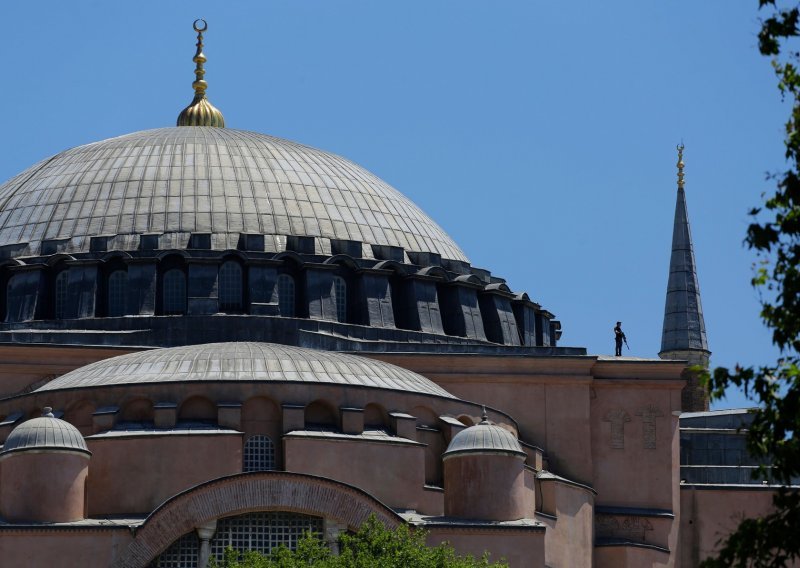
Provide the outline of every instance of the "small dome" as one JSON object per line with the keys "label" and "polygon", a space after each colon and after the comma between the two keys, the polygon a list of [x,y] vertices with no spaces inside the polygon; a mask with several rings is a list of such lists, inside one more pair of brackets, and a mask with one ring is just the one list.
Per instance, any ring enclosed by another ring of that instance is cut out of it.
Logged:
{"label": "small dome", "polygon": [[477,425],[466,428],[454,436],[443,456],[443,460],[455,455],[472,454],[487,454],[485,453],[512,455],[522,457],[526,456],[517,439],[512,433],[496,425],[490,424],[485,415],[483,420]]}
{"label": "small dome", "polygon": [[51,408],[45,407],[42,417],[31,419],[19,425],[10,433],[0,453],[0,460],[12,453],[30,450],[39,450],[68,451],[81,452],[91,456],[81,433],[72,425],[53,416]]}

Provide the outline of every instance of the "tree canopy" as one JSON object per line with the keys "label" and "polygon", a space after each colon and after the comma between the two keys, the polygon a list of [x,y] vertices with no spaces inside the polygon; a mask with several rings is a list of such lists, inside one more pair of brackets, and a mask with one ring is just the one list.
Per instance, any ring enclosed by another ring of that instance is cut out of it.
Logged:
{"label": "tree canopy", "polygon": [[[761,317],[772,333],[772,341],[780,350],[780,357],[775,363],[758,368],[715,369],[710,379],[711,397],[721,397],[729,385],[736,385],[759,402],[748,436],[748,449],[752,455],[772,464],[767,472],[773,483],[786,486],[800,475],[800,349],[800,54],[794,44],[799,34],[800,6],[794,2],[786,7],[778,6],[775,0],[759,0],[759,9],[767,13],[758,36],[760,53],[770,58],[778,80],[778,90],[792,108],[786,124],[785,141],[786,170],[767,176],[775,185],[773,193],[763,196],[763,204],[751,210],[752,219],[744,243],[757,253],[758,259],[752,284],[759,292],[762,306]],[[745,519],[724,542],[718,556],[704,562],[702,566],[786,566],[800,557],[800,540],[796,537],[800,524],[800,493],[784,487],[773,498],[774,512],[760,518]]]}
{"label": "tree canopy", "polygon": [[281,546],[267,555],[252,551],[239,552],[228,548],[222,562],[211,561],[210,568],[504,568],[508,565],[501,562],[490,562],[486,554],[480,559],[458,556],[452,547],[444,543],[434,547],[426,546],[426,531],[409,529],[405,524],[394,530],[388,529],[373,516],[369,518],[354,535],[343,534],[339,541],[340,552],[337,556],[314,534],[308,533],[299,541],[296,550]]}

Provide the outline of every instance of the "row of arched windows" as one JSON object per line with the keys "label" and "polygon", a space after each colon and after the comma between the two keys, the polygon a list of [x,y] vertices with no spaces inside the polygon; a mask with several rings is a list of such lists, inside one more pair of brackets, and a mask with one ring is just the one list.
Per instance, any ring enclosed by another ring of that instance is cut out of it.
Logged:
{"label": "row of arched windows", "polygon": [[[206,264],[195,271],[181,255],[171,254],[160,259],[156,268],[150,267],[151,272],[131,274],[128,266],[120,257],[101,264],[94,303],[86,300],[86,274],[60,264],[42,274],[38,283],[31,276],[31,272],[8,272],[0,275],[7,283],[0,290],[6,297],[0,297],[0,320],[11,323],[24,321],[92,317],[117,317],[147,313],[159,315],[184,315],[190,312],[189,294],[197,297],[201,311],[212,305],[222,313],[248,313],[252,306],[258,306],[257,313],[288,317],[320,317],[309,312],[319,313],[318,302],[325,302],[323,319],[334,319],[339,322],[411,330],[434,330],[439,326],[446,335],[487,339],[495,343],[555,345],[549,329],[550,322],[541,316],[527,316],[520,320],[515,319],[508,303],[499,317],[493,304],[473,296],[469,305],[461,305],[464,299],[445,284],[421,287],[408,283],[398,272],[390,275],[379,290],[380,283],[370,282],[370,293],[379,300],[369,305],[354,293],[363,287],[349,266],[337,266],[329,281],[331,287],[320,297],[307,297],[319,293],[317,281],[307,283],[308,273],[290,259],[278,268],[274,288],[257,288],[264,273],[255,273],[236,258],[227,257],[216,267]],[[76,290],[84,296],[76,298]]]}
{"label": "row of arched windows", "polygon": [[[236,261],[227,261],[220,266],[218,277],[218,293],[219,311],[229,313],[245,313],[243,274],[241,266]],[[162,305],[161,314],[166,315],[179,315],[187,312],[187,285],[185,272],[179,268],[171,268],[164,273],[162,280]],[[285,317],[296,317],[296,285],[293,277],[283,273],[278,276],[276,283],[279,315]],[[337,276],[333,279],[337,301],[337,314],[339,321],[346,322],[346,284],[343,278]],[[109,304],[108,315],[123,315],[123,313],[112,312],[111,306],[112,300],[110,282],[109,285]]]}
{"label": "row of arched windows", "polygon": [[[129,303],[129,281],[127,268],[117,266],[105,273],[99,289],[99,303],[96,308],[96,316],[118,317],[130,314]],[[174,262],[167,264],[159,279],[160,287],[158,313],[164,315],[181,315],[187,312],[188,287],[186,270]],[[237,261],[229,260],[220,264],[217,286],[220,312],[235,313],[245,313],[245,297],[244,274],[242,266]],[[44,318],[65,319],[68,315],[68,308],[71,300],[68,295],[69,271],[63,268],[53,277],[50,308],[41,310],[40,316]],[[291,275],[283,273],[278,276],[276,285],[279,315],[286,317],[297,316],[295,279]],[[5,287],[5,302],[8,307],[26,300],[22,297],[29,292],[18,290],[16,275],[9,277]],[[337,301],[336,307],[339,321],[346,321],[346,284],[344,279],[337,276],[334,284]],[[4,320],[17,321],[14,311],[7,308]]]}
{"label": "row of arched windows", "polygon": [[[242,266],[234,261],[226,261],[220,266],[218,276],[218,294],[219,308],[220,312],[241,313],[245,311],[243,276]],[[161,315],[178,315],[185,314],[187,310],[187,274],[182,268],[170,268],[163,273],[161,280]],[[119,317],[127,314],[128,282],[128,274],[126,269],[116,269],[109,274],[107,281],[105,315],[109,317]],[[293,317],[297,316],[296,303],[296,288],[295,279],[288,274],[283,273],[278,275],[276,283],[279,315],[286,317]],[[64,319],[66,312],[68,271],[64,269],[56,275],[54,286],[54,303],[53,316],[57,319]],[[340,276],[334,276],[333,281],[333,297],[338,322],[347,322],[347,282]],[[13,277],[8,284],[7,298],[13,297]]]}

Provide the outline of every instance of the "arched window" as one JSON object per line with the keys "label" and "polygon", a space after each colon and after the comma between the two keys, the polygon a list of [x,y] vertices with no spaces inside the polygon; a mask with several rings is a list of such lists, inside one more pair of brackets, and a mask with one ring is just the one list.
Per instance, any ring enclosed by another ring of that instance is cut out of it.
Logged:
{"label": "arched window", "polygon": [[68,270],[63,270],[55,277],[54,298],[54,317],[57,319],[63,319],[66,313],[67,299],[67,294]]}
{"label": "arched window", "polygon": [[333,279],[334,289],[334,299],[336,310],[337,320],[340,322],[347,322],[347,288],[345,280],[341,277],[335,275]]}
{"label": "arched window", "polygon": [[151,566],[154,568],[196,568],[199,558],[199,554],[200,542],[196,532],[192,531],[179,539],[175,542],[156,559]]}
{"label": "arched window", "polygon": [[226,547],[231,547],[235,550],[244,551],[253,550],[267,555],[281,544],[292,550],[296,549],[298,540],[310,531],[318,536],[322,535],[322,519],[297,513],[276,511],[274,512],[258,512],[220,519],[215,533],[210,543],[212,557],[221,563]]}
{"label": "arched window", "polygon": [[128,279],[127,270],[119,269],[112,272],[108,279],[107,314],[110,317],[116,317],[125,315],[126,311],[127,283]]}
{"label": "arched window", "polygon": [[226,261],[222,265],[219,271],[219,305],[221,311],[227,311],[238,312],[242,311],[243,303],[242,268],[236,261]]}
{"label": "arched window", "polygon": [[262,435],[253,435],[247,439],[244,445],[243,452],[243,472],[266,471],[271,471],[275,469],[275,451],[273,442],[269,437]]}
{"label": "arched window", "polygon": [[186,310],[186,280],[183,271],[179,269],[170,269],[164,274],[163,281],[163,313],[166,315],[177,315],[184,314]]}
{"label": "arched window", "polygon": [[286,274],[280,274],[277,279],[278,297],[279,311],[281,316],[288,317],[294,317],[295,313],[295,286],[294,279],[290,276]]}

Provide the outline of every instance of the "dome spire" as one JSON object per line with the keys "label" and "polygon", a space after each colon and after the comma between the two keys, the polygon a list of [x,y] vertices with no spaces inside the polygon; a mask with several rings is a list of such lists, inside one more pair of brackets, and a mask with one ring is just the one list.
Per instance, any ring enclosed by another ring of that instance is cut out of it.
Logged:
{"label": "dome spire", "polygon": [[202,51],[203,45],[203,34],[207,29],[207,22],[203,19],[196,19],[192,25],[197,34],[197,49],[193,59],[196,64],[195,74],[196,78],[192,85],[195,92],[194,98],[190,105],[181,111],[177,121],[177,126],[201,126],[224,127],[224,119],[222,113],[207,100],[205,92],[207,88],[207,83],[204,79],[206,58]]}
{"label": "dome spire", "polygon": [[683,170],[684,166],[683,157],[683,151],[685,147],[682,141],[677,147],[678,155],[678,160],[677,164],[678,172],[677,176],[678,178],[678,189],[684,189],[684,175]]}

